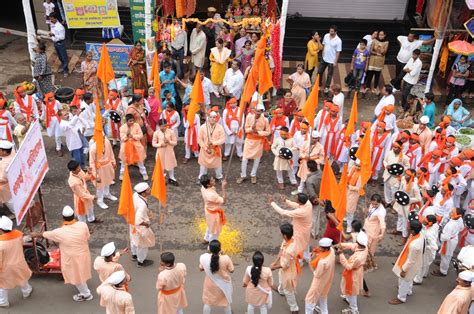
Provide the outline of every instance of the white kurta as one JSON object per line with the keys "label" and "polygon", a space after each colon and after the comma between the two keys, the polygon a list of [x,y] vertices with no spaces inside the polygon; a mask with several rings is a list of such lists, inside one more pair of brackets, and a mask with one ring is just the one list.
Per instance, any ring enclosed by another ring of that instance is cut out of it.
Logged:
{"label": "white kurta", "polygon": [[198,33],[196,29],[193,29],[190,39],[190,45],[189,49],[192,55],[192,63],[197,67],[202,68],[204,64],[206,48],[207,40],[205,33],[202,30]]}
{"label": "white kurta", "polygon": [[288,171],[292,168],[291,161],[292,160],[289,160],[283,159],[279,157],[279,152],[281,148],[285,147],[293,151],[295,150],[294,142],[293,138],[289,138],[285,140],[284,140],[280,137],[276,139],[275,138],[271,146],[272,153],[275,155],[273,166],[274,170],[279,171]]}

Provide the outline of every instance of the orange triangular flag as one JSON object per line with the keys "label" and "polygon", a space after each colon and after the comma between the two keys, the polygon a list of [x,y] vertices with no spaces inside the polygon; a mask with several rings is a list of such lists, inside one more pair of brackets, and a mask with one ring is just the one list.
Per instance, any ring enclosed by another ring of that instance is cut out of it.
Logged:
{"label": "orange triangular flag", "polygon": [[152,184],[151,195],[158,199],[162,206],[166,208],[166,185],[162,167],[161,163],[161,159],[159,155],[158,155],[156,159],[155,167],[153,173],[152,180]]}
{"label": "orange triangular flag", "polygon": [[260,63],[258,66],[258,80],[259,84],[258,91],[259,89],[259,94],[263,94],[268,91],[272,86],[273,88],[272,74],[268,61],[264,57],[260,59]]}
{"label": "orange triangular flag", "polygon": [[303,115],[307,120],[311,127],[312,128],[314,128],[314,121],[316,110],[318,106],[319,83],[319,76],[318,74],[316,81],[315,85],[314,85],[310,94],[302,108],[301,112]]}
{"label": "orange triangular flag", "polygon": [[201,78],[200,74],[200,70],[196,74],[191,93],[190,98],[190,103],[187,115],[187,119],[190,126],[194,125],[195,116],[197,112],[199,112],[201,106],[204,102],[204,95]]}
{"label": "orange triangular flag", "polygon": [[347,199],[347,195],[348,173],[347,164],[348,163],[344,164],[343,170],[341,178],[339,182],[339,189],[341,197],[337,206],[335,215],[337,219],[340,223],[337,227],[341,232],[343,228],[343,220],[346,214]]}
{"label": "orange triangular flag", "polygon": [[96,144],[96,148],[97,160],[98,160],[102,157],[104,150],[104,137],[102,119],[100,109],[100,105],[98,100],[96,97],[95,102],[95,118],[94,131],[93,138]]}
{"label": "orange triangular flag", "polygon": [[371,156],[370,143],[371,142],[370,138],[370,128],[371,130],[370,123],[357,151],[355,156],[360,160],[361,166],[361,184],[360,195],[365,195],[364,187],[370,178],[372,174]]}
{"label": "orange triangular flag", "polygon": [[330,200],[333,207],[335,208],[338,204],[340,196],[340,190],[337,181],[330,163],[327,157],[326,158],[324,168],[321,180],[319,200]]}
{"label": "orange triangular flag", "polygon": [[350,142],[349,140],[351,135],[355,133],[355,128],[357,121],[358,113],[358,109],[357,90],[354,94],[353,102],[352,104],[350,117],[346,128],[345,135],[346,147],[350,147]]}
{"label": "orange triangular flag", "polygon": [[129,174],[128,165],[125,166],[121,188],[119,204],[117,213],[122,216],[123,216],[127,223],[131,225],[135,225],[135,212],[133,200],[133,192],[132,188]]}
{"label": "orange triangular flag", "polygon": [[251,102],[252,97],[256,90],[256,83],[257,85],[256,79],[252,72],[251,70],[246,80],[243,91],[241,96],[240,103],[239,108],[240,106],[240,119],[241,119],[243,115],[246,108],[247,103]]}
{"label": "orange triangular flag", "polygon": [[160,77],[159,73],[160,65],[158,58],[158,54],[157,51],[155,51],[153,59],[152,67],[150,75],[150,79],[153,83],[153,87],[155,91],[155,94],[158,100],[160,98],[161,86]]}
{"label": "orange triangular flag", "polygon": [[108,90],[107,85],[109,81],[115,79],[115,75],[113,70],[111,61],[108,52],[107,48],[105,44],[103,44],[97,70],[97,77],[101,80],[103,87],[104,99],[107,100],[108,98]]}

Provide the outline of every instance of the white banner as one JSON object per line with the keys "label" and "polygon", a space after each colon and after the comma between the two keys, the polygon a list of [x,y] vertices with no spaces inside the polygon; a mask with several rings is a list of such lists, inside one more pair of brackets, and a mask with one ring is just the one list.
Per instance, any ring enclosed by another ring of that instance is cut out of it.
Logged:
{"label": "white banner", "polygon": [[13,205],[17,223],[19,225],[26,214],[35,195],[43,180],[46,173],[49,169],[45,148],[42,136],[39,122],[37,120],[30,128],[26,135],[24,140],[7,170],[8,181],[12,197]]}

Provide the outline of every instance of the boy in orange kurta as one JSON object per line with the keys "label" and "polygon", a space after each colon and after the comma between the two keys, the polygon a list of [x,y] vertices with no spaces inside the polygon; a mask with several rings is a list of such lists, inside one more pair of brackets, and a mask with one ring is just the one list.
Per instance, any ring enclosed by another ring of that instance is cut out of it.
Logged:
{"label": "boy in orange kurta", "polygon": [[107,209],[108,207],[104,202],[104,197],[112,201],[116,201],[118,198],[111,194],[110,189],[110,185],[114,183],[116,162],[112,146],[108,138],[104,137],[104,150],[101,157],[99,159],[97,153],[96,144],[93,140],[89,147],[89,163],[92,174],[95,178],[97,194],[97,205],[103,209]]}
{"label": "boy in orange kurta", "polygon": [[[315,308],[320,313],[328,313],[327,298],[334,277],[335,269],[335,256],[334,249],[331,247],[332,243],[332,239],[328,238],[322,238],[319,242],[319,247],[315,252],[315,258],[310,262],[310,267],[313,273],[313,278],[309,289],[305,298],[305,309],[306,313],[314,313]],[[315,305],[319,302],[319,306]]]}
{"label": "boy in orange kurta", "polygon": [[[356,243],[342,243],[338,245],[338,249],[336,253],[339,257],[339,261],[344,269],[341,280],[341,289],[342,293],[349,304],[349,307],[343,310],[342,313],[358,313],[357,298],[363,286],[363,277],[364,273],[363,266],[366,261],[368,253],[367,247],[368,241],[367,235],[363,232],[359,232],[356,239]],[[343,250],[350,250],[354,252],[348,259],[342,253]]]}
{"label": "boy in orange kurta", "polygon": [[126,286],[128,281],[127,274],[123,271],[118,271],[111,274],[96,290],[103,301],[103,304],[101,300],[101,306],[106,307],[106,313],[121,314],[134,314],[135,311],[131,294],[127,290]]}
{"label": "boy in orange kurta", "polygon": [[216,179],[222,179],[222,152],[221,147],[225,142],[225,132],[223,126],[217,122],[218,117],[216,112],[211,111],[208,117],[208,121],[199,128],[198,142],[200,149],[198,160],[200,166],[200,170],[198,178],[199,179],[204,175],[208,173],[208,169],[215,169]]}
{"label": "boy in orange kurta", "polygon": [[119,154],[119,158],[121,162],[120,174],[119,179],[122,180],[125,167],[125,164],[136,164],[139,168],[140,173],[145,181],[149,179],[144,165],[144,161],[146,158],[146,154],[145,149],[141,141],[143,139],[144,135],[141,128],[139,124],[135,122],[134,114],[126,114],[125,118],[126,120],[126,124],[122,125],[119,130],[120,134],[120,140],[121,142]]}
{"label": "boy in orange kurta", "polygon": [[184,285],[187,272],[185,264],[181,263],[175,263],[175,257],[173,253],[169,252],[165,252],[161,254],[160,271],[157,278],[156,287],[158,291],[157,314],[169,314],[182,313],[183,308],[188,306]]}
{"label": "boy in orange kurta", "polygon": [[301,180],[299,185],[297,191],[292,192],[292,194],[298,193],[302,193],[304,190],[305,182],[309,174],[309,170],[307,164],[308,160],[315,160],[319,167],[324,164],[324,154],[325,156],[324,148],[320,142],[319,143],[321,135],[317,130],[313,130],[311,134],[311,139],[306,140],[304,141],[300,150],[300,165],[298,170],[297,175]]}
{"label": "boy in orange kurta", "polygon": [[213,240],[217,240],[222,230],[223,226],[226,222],[225,214],[221,206],[225,203],[226,197],[226,193],[225,188],[227,184],[225,180],[221,182],[222,192],[222,196],[219,195],[216,190],[216,181],[214,178],[207,175],[203,175],[200,180],[201,186],[201,191],[204,203],[204,208],[207,226],[206,231],[204,238],[204,243],[208,244],[207,243]]}
{"label": "boy in orange kurta", "polygon": [[89,246],[89,241],[90,235],[88,227],[85,222],[76,221],[74,217],[74,212],[70,206],[65,206],[62,212],[64,222],[62,226],[51,231],[39,232],[32,232],[31,237],[43,237],[48,240],[56,242],[59,244],[61,263],[61,271],[64,279],[64,283],[75,285],[79,293],[73,296],[73,300],[77,302],[93,300],[93,296],[88,287],[87,282],[91,277],[91,260]]}
{"label": "boy in orange kurta", "polygon": [[249,113],[246,118],[244,130],[245,129],[246,138],[244,144],[243,158],[242,160],[240,177],[236,180],[239,185],[247,178],[247,170],[248,160],[253,159],[254,161],[250,176],[253,184],[257,184],[257,172],[261,157],[262,157],[264,149],[269,151],[270,145],[269,147],[268,137],[271,132],[269,122],[263,114],[265,110],[264,104],[258,104],[254,113]]}
{"label": "boy in orange kurta", "polygon": [[28,281],[30,278],[32,273],[27,264],[23,252],[23,233],[18,230],[12,230],[13,223],[7,216],[2,216],[0,219],[0,299],[0,308],[9,307],[8,290],[20,286],[23,298],[28,298],[33,290]]}
{"label": "boy in orange kurta", "polygon": [[168,183],[178,187],[178,183],[175,177],[174,170],[177,165],[177,161],[175,155],[174,148],[177,144],[177,138],[175,133],[172,128],[168,127],[166,120],[160,119],[158,122],[159,128],[154,132],[152,140],[152,146],[157,148],[156,155],[156,160],[159,156],[163,170],[168,172]]}
{"label": "boy in orange kurta", "polygon": [[293,238],[293,227],[290,223],[285,223],[280,226],[280,229],[283,239],[279,254],[277,258],[269,267],[273,270],[279,269],[279,286],[276,288],[281,295],[285,295],[288,304],[290,308],[291,314],[297,314],[299,309],[296,300],[296,289],[298,276],[301,271],[295,242]]}
{"label": "boy in orange kurta", "polygon": [[95,197],[88,191],[87,185],[87,181],[92,179],[92,176],[90,172],[86,174],[80,167],[80,163],[72,159],[67,166],[70,172],[68,183],[74,195],[74,203],[75,213],[79,221],[86,222],[86,215],[87,217],[87,222],[92,223],[102,223],[102,220],[95,218],[93,205],[93,201]]}

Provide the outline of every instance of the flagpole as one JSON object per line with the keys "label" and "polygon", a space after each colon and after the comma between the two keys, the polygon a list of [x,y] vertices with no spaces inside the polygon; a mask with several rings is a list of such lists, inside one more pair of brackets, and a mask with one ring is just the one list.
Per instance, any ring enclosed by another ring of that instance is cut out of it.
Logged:
{"label": "flagpole", "polygon": [[164,214],[162,211],[161,206],[161,202],[159,201],[158,211],[159,215],[159,231],[160,237],[159,235],[160,241],[159,241],[160,248],[160,252],[161,254],[163,250],[162,231],[162,225],[164,221]]}

